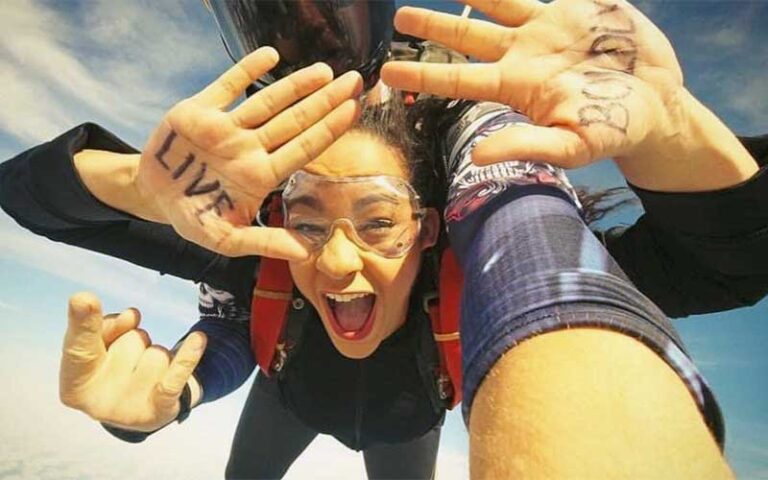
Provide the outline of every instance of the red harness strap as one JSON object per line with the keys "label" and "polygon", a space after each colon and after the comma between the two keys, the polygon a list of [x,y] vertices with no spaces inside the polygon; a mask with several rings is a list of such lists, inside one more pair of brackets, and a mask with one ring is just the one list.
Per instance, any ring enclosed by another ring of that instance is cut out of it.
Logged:
{"label": "red harness strap", "polygon": [[[454,254],[449,248],[442,253],[439,278],[439,301],[427,304],[431,324],[439,355],[438,389],[442,400],[450,400],[449,409],[460,403],[462,397],[461,350],[459,332],[460,297],[463,283],[463,275]],[[253,291],[250,328],[251,334],[251,345],[259,366],[265,374],[271,375],[275,353],[284,347],[279,342],[288,318],[288,309],[293,296],[293,282],[287,261],[262,256],[256,286]],[[272,199],[269,209],[269,226],[282,227],[281,197],[276,194]]]}
{"label": "red harness strap", "polygon": [[[288,317],[288,307],[293,295],[293,283],[287,261],[265,257],[261,257],[257,283],[253,291],[251,310],[250,330],[251,334],[251,346],[259,366],[263,372],[269,376],[272,370],[272,363],[280,337]],[[280,195],[274,195],[269,208],[269,225],[277,227],[282,226],[282,205]]]}
{"label": "red harness strap", "polygon": [[460,298],[463,282],[463,274],[452,250],[446,249],[442,254],[439,277],[439,302],[430,303],[428,310],[432,326],[433,333],[438,349],[440,360],[440,370],[438,380],[438,387],[440,395],[444,400],[450,399],[450,409],[455,406],[462,400],[462,377],[461,350],[459,328]]}

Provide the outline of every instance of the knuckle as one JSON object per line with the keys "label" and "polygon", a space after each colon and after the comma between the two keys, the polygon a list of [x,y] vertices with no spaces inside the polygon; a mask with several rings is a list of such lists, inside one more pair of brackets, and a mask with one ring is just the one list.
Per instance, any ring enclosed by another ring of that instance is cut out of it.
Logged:
{"label": "knuckle", "polygon": [[275,146],[274,136],[268,124],[261,128],[256,131],[256,137],[259,144],[266,148],[270,148]]}
{"label": "knuckle", "polygon": [[197,364],[197,358],[195,357],[184,356],[183,358],[177,360],[177,364],[180,369],[186,372],[190,372],[194,369]]}
{"label": "knuckle", "polygon": [[305,158],[312,158],[314,150],[314,145],[311,138],[307,135],[303,135],[297,138],[299,147]]}
{"label": "knuckle", "polygon": [[278,103],[274,96],[274,91],[272,90],[266,89],[263,93],[261,100],[261,102],[269,117],[276,115],[279,111]]}
{"label": "knuckle", "polygon": [[232,239],[232,235],[228,234],[223,236],[216,241],[213,246],[213,250],[225,256],[232,256],[235,250]]}
{"label": "knuckle", "polygon": [[449,93],[450,98],[456,98],[458,93],[460,81],[461,81],[461,70],[454,68],[448,70],[447,79],[448,77]]}
{"label": "knuckle", "polygon": [[144,343],[147,347],[152,344],[151,343],[151,338],[149,334],[146,330],[139,328],[138,327],[135,331],[138,339]]}
{"label": "knuckle", "polygon": [[311,119],[306,107],[306,105],[299,104],[292,109],[292,115],[297,125],[303,130],[311,125]]}
{"label": "knuckle", "polygon": [[220,79],[219,83],[220,87],[227,95],[232,96],[238,96],[240,93],[240,89],[236,84],[231,77],[227,76]]}
{"label": "knuckle", "polygon": [[293,96],[296,99],[302,98],[306,95],[302,86],[301,82],[297,81],[296,77],[292,75],[292,76],[287,77],[286,81],[287,80],[291,88]]}
{"label": "knuckle", "polygon": [[463,19],[463,18],[458,21],[454,22],[453,28],[454,30],[454,36],[459,46],[464,46],[469,31],[470,23],[468,19]]}
{"label": "knuckle", "polygon": [[504,52],[510,49],[513,45],[515,41],[516,36],[514,30],[509,29],[502,35],[500,39],[499,44],[500,49]]}
{"label": "knuckle", "polygon": [[331,122],[325,121],[318,125],[317,135],[320,139],[320,143],[323,145],[328,145],[332,143],[336,139],[340,137],[346,130],[342,124],[337,125],[336,122]]}
{"label": "knuckle", "polygon": [[162,381],[157,383],[154,390],[156,403],[161,404],[172,402],[176,398],[176,394],[171,385],[169,385],[170,382],[166,381]]}

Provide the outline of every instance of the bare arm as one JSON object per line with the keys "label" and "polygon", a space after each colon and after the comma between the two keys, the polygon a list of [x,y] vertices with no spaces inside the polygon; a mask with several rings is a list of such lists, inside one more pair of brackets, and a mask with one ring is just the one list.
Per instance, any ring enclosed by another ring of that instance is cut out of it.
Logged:
{"label": "bare arm", "polygon": [[493,367],[481,385],[473,403],[470,425],[471,478],[493,478],[626,478],[725,479],[733,476],[704,422],[691,395],[677,374],[661,359],[645,345],[625,335],[605,330],[575,329],[548,333],[526,341],[506,353]]}
{"label": "bare arm", "polygon": [[74,154],[74,165],[78,175],[87,189],[100,201],[114,208],[131,214],[137,217],[160,223],[168,223],[162,213],[153,202],[147,200],[136,187],[135,178],[138,171],[141,154],[126,154],[107,151],[86,149]]}

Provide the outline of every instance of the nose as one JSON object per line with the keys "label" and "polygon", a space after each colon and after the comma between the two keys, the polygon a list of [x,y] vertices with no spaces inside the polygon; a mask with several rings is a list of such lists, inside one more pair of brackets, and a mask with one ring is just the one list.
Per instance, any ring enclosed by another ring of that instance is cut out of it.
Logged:
{"label": "nose", "polygon": [[363,261],[359,254],[358,248],[356,244],[350,240],[346,233],[341,228],[335,227],[330,238],[322,248],[321,252],[316,261],[316,267],[319,271],[332,278],[340,280],[346,278],[351,274],[361,271],[363,267]]}

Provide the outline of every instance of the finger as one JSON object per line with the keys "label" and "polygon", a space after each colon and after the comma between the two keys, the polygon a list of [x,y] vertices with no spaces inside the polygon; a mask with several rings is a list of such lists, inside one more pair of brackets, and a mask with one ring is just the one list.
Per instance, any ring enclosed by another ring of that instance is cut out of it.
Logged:
{"label": "finger", "polygon": [[268,160],[270,169],[273,176],[272,183],[277,185],[288,177],[292,173],[301,168],[319,155],[339,138],[353,125],[360,113],[360,104],[354,100],[346,100],[338,106],[321,120],[310,127],[274,152]]}
{"label": "finger", "polygon": [[273,47],[262,47],[246,56],[200,92],[191,98],[201,104],[223,109],[229,105],[242,95],[247,87],[274,67],[279,62],[279,55]]}
{"label": "finger", "polygon": [[486,15],[490,18],[506,26],[518,27],[526,23],[540,13],[540,12],[546,5],[536,0],[462,0],[468,5],[478,10]]}
{"label": "finger", "polygon": [[135,329],[127,332],[116,339],[109,348],[107,370],[117,378],[121,378],[132,373],[145,351],[152,343],[149,335],[144,329]]}
{"label": "finger", "polygon": [[565,168],[575,168],[586,165],[591,159],[588,146],[578,134],[570,130],[559,127],[544,127],[526,124],[518,124],[504,129],[486,138],[475,147],[472,153],[472,159],[475,164],[484,165],[510,160],[532,161],[547,163]]}
{"label": "finger", "polygon": [[138,327],[141,317],[139,310],[134,308],[130,308],[118,314],[109,314],[104,317],[102,328],[102,337],[104,344],[108,347],[119,337],[123,334]]}
{"label": "finger", "polygon": [[236,228],[217,245],[215,251],[229,257],[235,257],[255,255],[294,261],[302,261],[309,257],[310,251],[297,235],[283,228],[265,227],[245,227]]}
{"label": "finger", "polygon": [[[68,327],[64,339],[62,366],[66,363],[85,364],[100,361],[104,356],[106,351],[102,336],[102,314],[100,302],[96,296],[87,292],[74,294],[69,300],[68,311]],[[84,364],[82,368],[90,368]]]}
{"label": "finger", "polygon": [[395,27],[400,32],[440,43],[447,47],[477,58],[484,61],[495,61],[502,57],[511,45],[514,30],[485,21],[465,18],[421,8],[409,7],[403,7],[398,10],[394,20]]}
{"label": "finger", "polygon": [[261,128],[256,131],[259,140],[266,149],[271,151],[310,128],[345,101],[357,96],[361,92],[363,85],[362,78],[358,72],[352,71],[341,76],[331,83],[287,110],[279,114]]}
{"label": "finger", "polygon": [[445,97],[495,101],[506,103],[502,86],[501,69],[494,64],[426,64],[418,62],[406,62],[390,62],[384,65],[381,72],[382,79],[390,86],[402,90],[423,92]]}
{"label": "finger", "polygon": [[230,113],[235,123],[244,128],[252,128],[260,125],[299,100],[305,97],[333,80],[333,71],[329,66],[323,63],[318,63],[300,70],[277,82],[267,87],[248,99]]}
{"label": "finger", "polygon": [[156,402],[162,407],[167,408],[174,404],[178,399],[184,387],[200,360],[204,352],[207,340],[205,334],[201,332],[192,332],[184,341],[171,362],[167,371],[156,388]]}
{"label": "finger", "polygon": [[141,385],[154,387],[162,378],[167,371],[171,361],[171,355],[167,349],[159,345],[152,345],[144,351],[136,366],[134,373],[135,377],[141,380]]}

